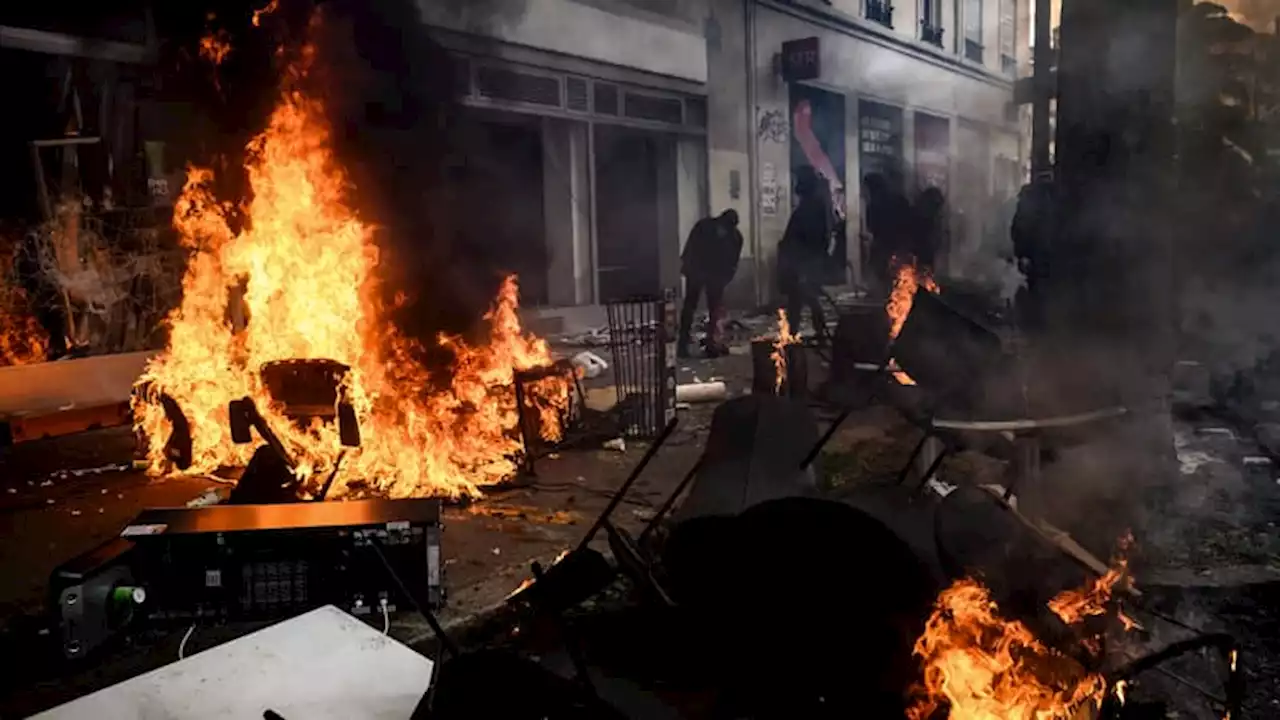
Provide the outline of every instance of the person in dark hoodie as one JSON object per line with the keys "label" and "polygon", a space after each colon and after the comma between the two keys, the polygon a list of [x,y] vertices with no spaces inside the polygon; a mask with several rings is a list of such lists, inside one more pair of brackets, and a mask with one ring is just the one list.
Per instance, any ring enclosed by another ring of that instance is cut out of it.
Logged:
{"label": "person in dark hoodie", "polygon": [[811,167],[805,166],[797,171],[794,191],[799,201],[789,220],[778,249],[778,289],[785,298],[785,310],[791,327],[796,330],[801,327],[803,308],[809,308],[816,336],[823,339],[826,333],[825,318],[819,299],[824,270],[830,254],[832,236],[836,226],[836,218],[831,207],[829,190],[825,182]]}
{"label": "person in dark hoodie", "polygon": [[701,296],[705,294],[709,316],[706,352],[710,358],[728,353],[720,337],[720,327],[724,312],[723,297],[726,288],[736,273],[744,240],[738,228],[739,218],[736,210],[728,209],[718,216],[701,219],[691,231],[682,254],[682,273],[686,280],[685,295],[681,312],[677,353],[682,358],[689,357],[693,320]]}
{"label": "person in dark hoodie", "polygon": [[895,190],[887,177],[879,173],[870,173],[864,179],[866,206],[866,224],[869,246],[868,256],[870,276],[877,290],[887,292],[893,282],[893,265],[895,257],[905,261],[905,254],[914,254],[910,237],[910,230],[912,211],[910,204],[901,192]]}
{"label": "person in dark hoodie", "polygon": [[945,196],[939,188],[931,186],[920,192],[913,209],[914,230],[912,240],[912,251],[918,268],[930,274],[934,273],[938,255],[945,245],[947,217]]}

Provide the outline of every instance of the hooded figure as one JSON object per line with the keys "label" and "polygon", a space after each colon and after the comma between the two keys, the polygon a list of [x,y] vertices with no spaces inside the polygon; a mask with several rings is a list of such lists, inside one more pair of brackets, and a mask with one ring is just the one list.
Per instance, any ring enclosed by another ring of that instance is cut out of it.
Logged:
{"label": "hooded figure", "polygon": [[708,356],[714,357],[726,353],[720,338],[720,326],[724,312],[723,301],[724,291],[735,275],[744,241],[738,228],[739,218],[736,210],[728,209],[716,217],[701,219],[691,231],[681,257],[683,274],[686,280],[685,293],[681,314],[677,352],[680,357],[688,357],[693,318],[701,295],[705,294],[710,319],[706,348]]}
{"label": "hooded figure", "polygon": [[785,308],[791,326],[798,329],[801,323],[803,308],[809,307],[816,336],[823,337],[826,331],[824,314],[818,299],[820,292],[824,270],[829,259],[832,236],[836,226],[836,218],[830,203],[830,193],[825,181],[810,167],[805,166],[796,173],[795,194],[799,201],[789,220],[778,250],[778,287],[785,300]]}

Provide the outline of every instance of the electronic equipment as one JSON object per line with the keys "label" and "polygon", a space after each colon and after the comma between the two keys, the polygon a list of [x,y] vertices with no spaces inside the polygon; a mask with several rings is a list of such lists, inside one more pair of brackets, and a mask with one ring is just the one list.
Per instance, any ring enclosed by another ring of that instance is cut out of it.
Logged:
{"label": "electronic equipment", "polygon": [[135,546],[130,540],[116,537],[56,568],[50,580],[51,605],[59,622],[57,636],[64,658],[75,660],[108,641],[132,621],[139,607],[145,603],[147,591],[134,581],[130,562]]}
{"label": "electronic equipment", "polygon": [[53,576],[55,610],[65,657],[80,658],[144,616],[148,621],[240,620],[284,618],[328,603],[359,616],[416,608],[430,610],[443,605],[440,502],[431,498],[160,509],[146,510],[120,532],[120,536],[56,569]]}

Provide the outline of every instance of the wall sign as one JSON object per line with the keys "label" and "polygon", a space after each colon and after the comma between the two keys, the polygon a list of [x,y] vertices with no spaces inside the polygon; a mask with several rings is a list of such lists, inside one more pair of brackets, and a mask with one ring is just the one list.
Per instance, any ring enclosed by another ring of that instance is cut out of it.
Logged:
{"label": "wall sign", "polygon": [[762,163],[761,168],[760,201],[761,214],[765,216],[776,216],[778,209],[778,188],[775,165],[771,163]]}
{"label": "wall sign", "polygon": [[921,190],[931,187],[941,190],[946,196],[949,192],[950,160],[950,121],[946,118],[916,112],[915,119],[915,167],[917,188]]}
{"label": "wall sign", "polygon": [[903,189],[904,180],[903,165],[903,112],[900,108],[863,100],[859,105],[859,124],[860,160],[862,177],[875,173],[885,176],[893,186]]}
{"label": "wall sign", "polygon": [[782,73],[784,80],[792,82],[817,79],[821,75],[819,38],[815,37],[794,40],[783,43],[781,55]]}

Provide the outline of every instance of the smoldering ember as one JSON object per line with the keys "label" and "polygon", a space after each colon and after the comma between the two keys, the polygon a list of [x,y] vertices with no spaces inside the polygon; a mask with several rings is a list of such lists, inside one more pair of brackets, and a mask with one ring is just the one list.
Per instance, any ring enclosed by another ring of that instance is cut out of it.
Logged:
{"label": "smoldering ember", "polygon": [[0,10],[0,59],[13,109],[1,135],[8,181],[0,203],[0,647],[14,662],[0,683],[0,718],[873,718],[1011,720],[1280,718],[1280,344],[1271,322],[1280,294],[1280,5],[1264,2],[1053,0],[203,0],[191,3],[20,4]]}

